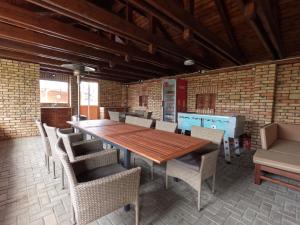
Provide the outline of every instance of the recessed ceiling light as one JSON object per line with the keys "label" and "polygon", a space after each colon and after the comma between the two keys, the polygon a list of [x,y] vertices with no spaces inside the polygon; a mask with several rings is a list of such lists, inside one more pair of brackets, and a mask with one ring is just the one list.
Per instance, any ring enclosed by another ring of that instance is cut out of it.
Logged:
{"label": "recessed ceiling light", "polygon": [[191,59],[187,59],[184,61],[184,65],[187,66],[191,66],[195,64],[195,61]]}

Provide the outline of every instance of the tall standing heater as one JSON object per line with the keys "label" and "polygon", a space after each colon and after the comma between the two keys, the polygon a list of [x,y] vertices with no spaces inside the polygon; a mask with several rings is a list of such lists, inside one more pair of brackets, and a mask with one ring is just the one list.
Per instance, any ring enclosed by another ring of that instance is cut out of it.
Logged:
{"label": "tall standing heater", "polygon": [[80,84],[81,74],[84,72],[95,72],[96,70],[97,69],[87,66],[85,66],[81,64],[62,64],[61,66],[64,68],[73,70],[73,75],[77,77],[77,84],[78,92],[77,111],[76,120],[79,121],[80,121]]}

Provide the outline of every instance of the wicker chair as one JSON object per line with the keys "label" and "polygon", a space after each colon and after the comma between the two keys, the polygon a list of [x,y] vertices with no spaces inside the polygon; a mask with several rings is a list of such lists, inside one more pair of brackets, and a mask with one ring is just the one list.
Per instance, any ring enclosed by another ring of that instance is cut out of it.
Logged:
{"label": "wicker chair", "polygon": [[197,207],[199,211],[201,208],[200,202],[202,182],[212,177],[212,191],[214,194],[215,184],[216,170],[217,160],[221,143],[223,138],[224,132],[220,130],[206,128],[193,126],[191,132],[191,136],[199,138],[206,139],[213,143],[200,151],[192,153],[184,156],[177,159],[171,160],[167,162],[166,175],[166,188],[168,188],[168,178],[169,176],[181,179],[187,183],[198,192],[198,202]]}
{"label": "wicker chair", "polygon": [[65,150],[63,142],[60,137],[56,147],[57,153],[65,170],[68,179],[70,192],[73,218],[74,222],[78,225],[84,225],[110,213],[123,206],[129,204],[133,204],[135,207],[136,219],[136,225],[139,223],[139,189],[141,168],[137,168],[126,170],[119,164],[117,164],[117,155],[116,150],[110,149],[112,150],[102,151],[99,157],[74,163],[70,163],[69,158]]}
{"label": "wicker chair", "polygon": [[130,116],[126,116],[125,123],[134,125],[141,126],[145,127],[150,128],[153,122],[154,121],[150,119],[146,119],[138,117]]}
{"label": "wicker chair", "polygon": [[119,122],[120,120],[120,112],[108,111],[110,119],[110,120]]}
{"label": "wicker chair", "polygon": [[42,139],[43,148],[44,152],[45,161],[45,165],[48,171],[49,174],[50,172],[50,158],[52,158],[51,148],[50,145],[48,137],[45,131],[41,121],[40,120],[36,120],[35,122],[38,128],[40,135]]}
{"label": "wicker chair", "polygon": [[101,141],[97,140],[84,140],[83,138],[83,134],[78,135],[77,133],[69,134],[62,133],[61,130],[57,130],[57,133],[58,137],[61,137],[71,163],[76,162],[82,161],[88,159],[94,158],[99,156],[103,150],[103,144]]}
{"label": "wicker chair", "polygon": [[[165,131],[174,133],[175,132],[177,127],[177,123],[174,123],[162,121],[156,121],[156,124],[155,129]],[[155,179],[154,178],[154,163],[153,161],[143,157],[137,154],[134,154],[133,157],[133,165],[135,166],[136,163],[135,163],[137,159],[143,160],[143,161],[149,165],[150,169],[151,180]]]}
{"label": "wicker chair", "polygon": [[177,123],[168,122],[164,121],[159,121],[157,120],[155,125],[155,129],[163,131],[171,132],[173,133],[175,132],[177,127]]}

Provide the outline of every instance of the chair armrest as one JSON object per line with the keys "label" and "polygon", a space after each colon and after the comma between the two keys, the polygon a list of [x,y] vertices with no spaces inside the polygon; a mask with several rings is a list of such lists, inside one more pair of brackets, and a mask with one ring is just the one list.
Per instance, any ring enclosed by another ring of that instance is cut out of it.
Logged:
{"label": "chair armrest", "polygon": [[74,142],[70,142],[72,143],[72,147],[75,153],[77,151],[76,149],[80,150],[80,152],[91,152],[103,150],[103,143],[97,140],[80,140],[82,141]]}
{"label": "chair armrest", "polygon": [[79,184],[75,186],[75,190],[73,201],[72,199],[75,210],[78,212],[78,215],[84,215],[84,218],[81,218],[84,224],[94,220],[127,204],[137,204],[139,195],[139,191],[140,179],[141,168],[134,168],[129,170],[115,174],[110,176],[87,182]]}
{"label": "chair armrest", "polygon": [[66,128],[62,129],[59,129],[60,132],[64,134],[69,134],[74,133],[74,129],[72,128]]}
{"label": "chair armrest", "polygon": [[262,127],[260,130],[261,139],[262,149],[266,150],[276,141],[278,137],[277,133],[278,125],[274,123],[273,123]]}
{"label": "chair armrest", "polygon": [[80,162],[80,161],[84,161],[86,166],[88,170],[91,170],[96,168],[105,166],[118,163],[118,155],[117,150],[113,149],[108,149],[110,150],[105,150],[96,152],[94,153],[83,155],[77,157],[76,156],[72,162],[70,158],[71,163]]}
{"label": "chair armrest", "polygon": [[72,134],[68,134],[70,138],[70,142],[73,143],[80,142],[84,140],[84,137],[82,133],[70,133]]}

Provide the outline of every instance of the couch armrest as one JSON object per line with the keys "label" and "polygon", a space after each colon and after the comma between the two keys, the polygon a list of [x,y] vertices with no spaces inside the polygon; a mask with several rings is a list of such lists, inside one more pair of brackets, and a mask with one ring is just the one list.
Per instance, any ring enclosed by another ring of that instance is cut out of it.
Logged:
{"label": "couch armrest", "polygon": [[278,125],[274,123],[270,124],[269,124],[261,128],[260,131],[261,139],[262,149],[266,150],[277,140],[278,136],[278,131],[277,133]]}

